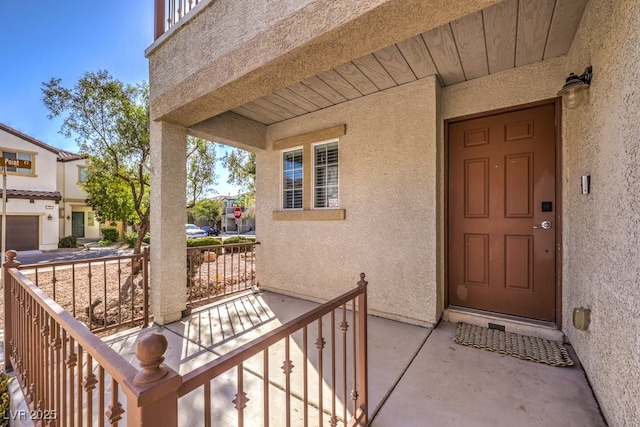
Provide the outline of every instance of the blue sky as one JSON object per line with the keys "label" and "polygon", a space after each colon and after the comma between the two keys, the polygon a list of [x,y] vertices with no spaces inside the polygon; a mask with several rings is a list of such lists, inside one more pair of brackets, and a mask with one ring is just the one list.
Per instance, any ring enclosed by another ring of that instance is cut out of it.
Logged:
{"label": "blue sky", "polygon": [[[0,64],[0,122],[53,146],[75,152],[79,151],[75,140],[69,140],[59,134],[62,120],[58,118],[53,120],[47,118],[48,111],[42,103],[42,83],[54,78],[61,78],[63,86],[72,87],[85,72],[106,69],[115,78],[126,83],[133,84],[148,80],[148,62],[143,52],[153,42],[153,0],[121,0],[99,1],[73,0],[2,1],[3,23],[0,27],[0,45],[3,58]],[[218,183],[215,193],[226,194],[237,190],[226,183],[226,172],[221,167],[217,171]]]}

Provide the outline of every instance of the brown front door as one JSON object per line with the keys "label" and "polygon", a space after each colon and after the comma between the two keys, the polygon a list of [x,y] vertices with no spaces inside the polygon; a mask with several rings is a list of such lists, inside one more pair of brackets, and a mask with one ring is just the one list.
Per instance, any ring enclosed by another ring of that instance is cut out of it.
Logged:
{"label": "brown front door", "polygon": [[515,111],[450,123],[448,127],[448,204],[448,277],[449,303],[453,305],[555,322],[556,292],[555,250],[556,232],[556,150],[555,103]]}

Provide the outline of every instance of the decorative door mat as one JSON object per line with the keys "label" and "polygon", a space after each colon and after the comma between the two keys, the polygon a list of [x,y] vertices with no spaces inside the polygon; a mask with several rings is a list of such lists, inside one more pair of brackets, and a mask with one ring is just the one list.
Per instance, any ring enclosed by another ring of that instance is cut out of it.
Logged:
{"label": "decorative door mat", "polygon": [[554,366],[572,366],[574,363],[562,343],[534,337],[487,328],[460,322],[457,326],[456,334],[454,341],[459,344],[496,352],[525,360],[529,360]]}

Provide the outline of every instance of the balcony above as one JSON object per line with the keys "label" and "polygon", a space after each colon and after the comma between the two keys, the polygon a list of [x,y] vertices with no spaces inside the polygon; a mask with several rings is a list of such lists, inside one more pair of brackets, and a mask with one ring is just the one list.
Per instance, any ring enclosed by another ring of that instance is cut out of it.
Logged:
{"label": "balcony above", "polygon": [[567,54],[588,0],[479,0],[460,2],[446,2],[439,0],[377,0],[368,2],[291,0],[277,2],[249,0],[204,0],[198,1],[158,0],[155,6],[168,8],[163,17],[172,16],[173,21],[161,26],[157,41],[149,48],[152,118],[189,127],[229,111],[265,126],[435,74],[443,87],[524,65]]}

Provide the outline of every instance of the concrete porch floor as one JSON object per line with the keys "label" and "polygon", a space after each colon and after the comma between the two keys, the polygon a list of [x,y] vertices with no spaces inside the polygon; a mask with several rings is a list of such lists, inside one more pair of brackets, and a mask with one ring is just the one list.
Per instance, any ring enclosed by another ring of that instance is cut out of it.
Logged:
{"label": "concrete porch floor", "polygon": [[[575,363],[573,367],[554,367],[459,345],[453,342],[456,330],[455,323],[443,321],[433,330],[369,315],[369,375],[370,423],[371,427],[474,426],[606,426],[585,375],[575,354],[568,348]],[[150,332],[162,333],[168,339],[169,347],[165,354],[165,363],[180,374],[184,374],[316,307],[316,303],[268,292],[256,295],[246,294],[195,310],[190,316],[171,324],[127,331],[104,339],[118,352],[136,366],[138,362],[134,355],[135,343]],[[213,425],[237,425],[235,409],[228,403],[234,398],[233,373],[212,384],[213,398],[229,404],[229,409],[214,416]],[[179,421],[182,426],[203,425],[196,413],[201,412],[202,397],[195,395],[190,399],[179,400]],[[245,380],[245,389],[257,403],[261,401],[254,391],[263,387]],[[281,373],[282,359],[274,359],[268,371]],[[282,396],[280,388],[274,387],[269,399],[279,400]],[[261,425],[248,417],[244,425]],[[253,369],[250,358],[245,365],[246,370]],[[270,425],[284,425],[273,418]],[[300,421],[293,419],[292,426],[302,425]],[[282,411],[276,405],[273,416]],[[300,402],[293,402],[291,407],[298,408]],[[309,425],[319,425],[315,418]],[[326,416],[322,425],[329,425]]]}
{"label": "concrete porch floor", "polygon": [[[371,427],[450,426],[606,426],[589,384],[576,356],[568,346],[575,363],[574,367],[555,367],[459,345],[453,342],[457,325],[443,320],[434,330],[369,316],[369,382]],[[172,324],[131,332],[110,338],[111,346],[134,363],[133,348],[138,336],[153,331],[163,333],[169,342],[165,363],[182,374],[316,307],[316,303],[266,292],[259,295],[243,296],[195,311],[188,317]],[[189,420],[187,425],[195,425],[195,420]],[[188,421],[180,414],[181,423]]]}

